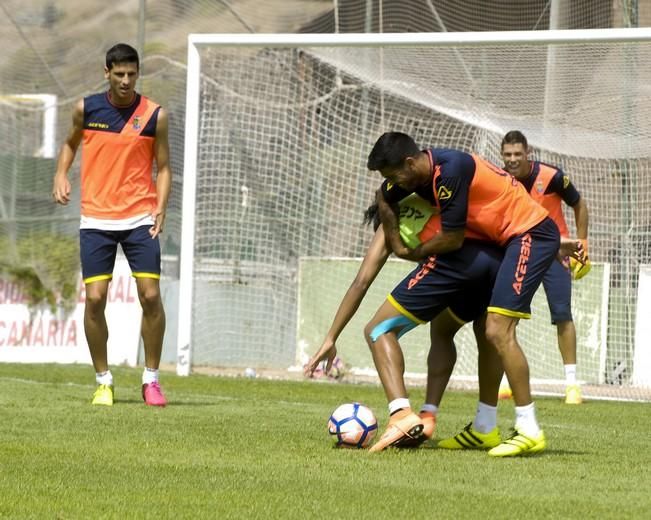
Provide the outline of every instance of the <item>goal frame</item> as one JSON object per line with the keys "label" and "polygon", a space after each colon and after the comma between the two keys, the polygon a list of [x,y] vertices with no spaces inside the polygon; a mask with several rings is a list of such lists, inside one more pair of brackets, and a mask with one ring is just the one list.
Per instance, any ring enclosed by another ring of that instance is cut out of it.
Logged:
{"label": "goal frame", "polygon": [[515,43],[540,44],[621,43],[651,41],[651,28],[620,28],[616,29],[594,29],[527,31],[422,33],[382,33],[292,34],[188,34],[188,40],[183,185],[178,324],[176,371],[178,375],[189,375],[191,371],[192,353],[192,313],[195,219],[196,173],[198,162],[198,145],[200,114],[201,59],[199,51],[203,46],[296,48],[301,47],[344,47],[429,46],[511,45]]}

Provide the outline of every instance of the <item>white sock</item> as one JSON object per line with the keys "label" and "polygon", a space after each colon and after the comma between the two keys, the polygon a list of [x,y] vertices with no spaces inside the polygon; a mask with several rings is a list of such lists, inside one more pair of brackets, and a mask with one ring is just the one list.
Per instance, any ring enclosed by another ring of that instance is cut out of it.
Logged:
{"label": "white sock", "polygon": [[576,364],[568,364],[564,365],[566,379],[566,383],[569,387],[569,385],[574,385],[577,383],[576,376]]}
{"label": "white sock", "polygon": [[496,428],[497,424],[497,407],[489,405],[479,401],[478,404],[475,418],[473,422],[473,428],[480,433],[487,434]]}
{"label": "white sock", "polygon": [[411,408],[410,402],[408,398],[398,398],[390,402],[388,406],[390,415],[397,411],[401,409],[407,408]]}
{"label": "white sock", "polygon": [[437,415],[438,411],[438,406],[435,405],[430,403],[424,403],[419,411],[424,412],[430,413],[435,416]]}
{"label": "white sock", "polygon": [[99,385],[113,385],[113,378],[112,374],[110,370],[105,371],[107,372],[100,372],[96,373],[96,383]]}
{"label": "white sock", "polygon": [[533,402],[525,406],[516,406],[515,409],[516,416],[515,429],[526,435],[537,436],[540,432],[540,428],[536,419],[534,402]]}
{"label": "white sock", "polygon": [[158,382],[159,374],[159,369],[153,369],[145,367],[142,377],[142,384],[149,384],[154,382]]}

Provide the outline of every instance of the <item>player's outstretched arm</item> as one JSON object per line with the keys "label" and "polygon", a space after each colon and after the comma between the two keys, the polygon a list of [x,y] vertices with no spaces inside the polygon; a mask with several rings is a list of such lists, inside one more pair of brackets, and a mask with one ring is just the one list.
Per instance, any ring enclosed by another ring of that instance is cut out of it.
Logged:
{"label": "player's outstretched arm", "polygon": [[68,176],[68,172],[74,160],[76,152],[81,141],[83,133],[83,123],[84,103],[83,99],[76,103],[72,113],[72,126],[60,150],[57,162],[57,167],[53,182],[53,186],[52,195],[55,202],[66,206],[70,200],[71,185]]}
{"label": "player's outstretched arm", "polygon": [[379,227],[376,232],[355,278],[341,301],[330,328],[321,346],[304,367],[305,376],[311,377],[321,361],[326,360],[326,373],[329,372],[336,355],[336,342],[339,336],[358,309],[369,288],[383,267],[390,253],[382,227]]}

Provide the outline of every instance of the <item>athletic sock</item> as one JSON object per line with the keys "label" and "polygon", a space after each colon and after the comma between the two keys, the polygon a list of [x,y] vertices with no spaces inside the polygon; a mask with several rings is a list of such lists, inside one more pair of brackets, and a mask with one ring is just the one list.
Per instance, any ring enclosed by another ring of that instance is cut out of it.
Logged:
{"label": "athletic sock", "polygon": [[154,382],[158,382],[159,376],[159,370],[145,367],[143,372],[142,379],[142,384],[149,384]]}
{"label": "athletic sock", "polygon": [[534,402],[533,402],[525,406],[516,406],[515,409],[516,417],[515,428],[520,432],[526,434],[524,435],[537,436],[540,432],[540,428],[536,419]]}
{"label": "athletic sock", "polygon": [[438,406],[430,403],[427,403],[423,404],[419,412],[423,412],[430,413],[435,416],[437,415],[438,411]]}
{"label": "athletic sock", "polygon": [[390,402],[388,406],[389,410],[389,414],[392,415],[402,409],[411,408],[410,402],[408,398],[398,398]]}
{"label": "athletic sock", "polygon": [[100,372],[96,373],[96,383],[99,385],[107,385],[112,386],[113,384],[113,378],[112,374],[110,370],[108,370],[104,372]]}
{"label": "athletic sock", "polygon": [[567,386],[574,385],[576,385],[577,382],[576,377],[576,364],[566,364],[564,366]]}
{"label": "athletic sock", "polygon": [[473,422],[473,428],[480,433],[487,434],[496,428],[497,424],[497,407],[489,405],[479,401],[475,418]]}

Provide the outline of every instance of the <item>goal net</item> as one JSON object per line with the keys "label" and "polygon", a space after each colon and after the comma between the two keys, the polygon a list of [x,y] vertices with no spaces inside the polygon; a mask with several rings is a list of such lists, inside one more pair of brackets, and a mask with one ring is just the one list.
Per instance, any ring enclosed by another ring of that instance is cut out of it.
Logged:
{"label": "goal net", "polygon": [[[643,29],[482,33],[304,35],[190,35],[189,41],[179,331],[179,374],[198,366],[276,368],[298,367],[317,349],[370,241],[372,230],[361,225],[363,213],[382,179],[364,167],[369,150],[381,132],[393,130],[411,134],[421,146],[449,147],[478,153],[500,165],[500,141],[505,132],[518,128],[529,138],[534,158],[563,167],[583,195],[590,210],[590,255],[595,267],[589,275],[573,285],[573,307],[578,339],[578,375],[587,396],[651,399],[650,367],[635,366],[636,352],[649,347],[635,341],[640,266],[651,262],[651,211],[649,202],[651,131],[651,109],[647,101],[651,72],[645,65],[651,57],[651,31]],[[534,300],[533,319],[520,324],[517,335],[526,352],[538,392],[562,390],[563,366],[542,289]],[[394,260],[385,268],[338,344],[340,355],[353,373],[372,373],[373,364],[361,330],[393,285],[413,267],[408,263]],[[425,374],[429,337],[426,326],[403,337],[408,373]],[[459,357],[454,374],[455,381],[476,381],[476,347],[468,326],[457,335]],[[574,233],[571,209],[566,218]]]}

